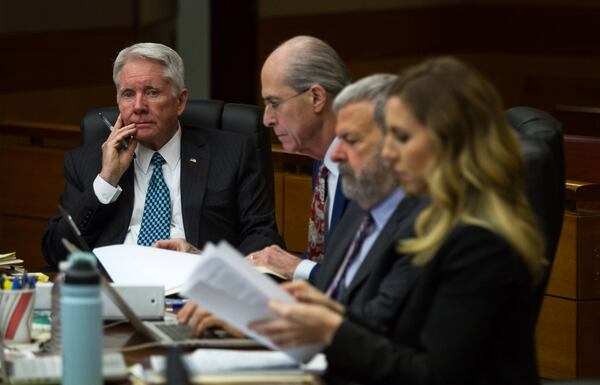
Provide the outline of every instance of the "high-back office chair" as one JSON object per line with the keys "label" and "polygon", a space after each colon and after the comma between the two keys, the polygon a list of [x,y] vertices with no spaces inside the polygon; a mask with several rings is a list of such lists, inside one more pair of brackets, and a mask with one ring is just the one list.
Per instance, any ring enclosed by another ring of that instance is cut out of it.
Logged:
{"label": "high-back office chair", "polygon": [[[185,109],[179,119],[182,125],[214,129],[220,129],[246,135],[250,137],[255,148],[266,182],[266,192],[271,195],[267,199],[274,199],[274,193],[273,170],[271,154],[271,145],[268,132],[262,123],[262,110],[257,106],[224,102],[215,100],[189,100]],[[108,129],[99,117],[100,112],[111,122],[115,122],[118,116],[118,110],[116,106],[91,109],[85,114],[80,123],[81,137],[81,144],[87,144],[107,137],[109,133]]]}
{"label": "high-back office chair", "polygon": [[560,236],[563,221],[564,203],[564,191],[565,185],[562,124],[548,113],[529,107],[515,107],[507,110],[506,115],[510,124],[516,129],[521,139],[523,155],[526,163],[526,194],[534,212],[538,217],[545,240],[546,257],[549,263],[549,267],[542,283],[538,288],[538,311],[541,304]]}

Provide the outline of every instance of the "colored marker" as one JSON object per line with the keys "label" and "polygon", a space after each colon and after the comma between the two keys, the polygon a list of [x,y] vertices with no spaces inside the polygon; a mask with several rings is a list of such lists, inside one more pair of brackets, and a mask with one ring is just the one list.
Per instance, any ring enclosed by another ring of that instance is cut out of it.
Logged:
{"label": "colored marker", "polygon": [[14,290],[19,290],[21,288],[20,285],[20,280],[18,276],[14,276],[12,281],[12,285],[11,289]]}
{"label": "colored marker", "polygon": [[25,289],[28,282],[28,277],[27,272],[25,269],[22,274],[20,284],[20,288]]}

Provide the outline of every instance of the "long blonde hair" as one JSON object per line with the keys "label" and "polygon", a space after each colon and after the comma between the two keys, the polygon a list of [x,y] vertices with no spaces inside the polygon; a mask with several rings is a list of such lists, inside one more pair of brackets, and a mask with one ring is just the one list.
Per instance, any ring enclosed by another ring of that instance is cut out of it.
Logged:
{"label": "long blonde hair", "polygon": [[416,237],[399,242],[398,249],[401,253],[415,254],[414,263],[421,266],[431,260],[453,227],[461,223],[484,227],[506,239],[524,261],[536,281],[542,277],[546,263],[542,236],[537,222],[524,194],[524,165],[517,136],[505,118],[501,100],[495,88],[480,74],[455,58],[443,57],[430,60],[405,71],[389,90],[388,97],[399,97],[414,115],[416,119],[428,129],[431,135],[435,154],[428,167],[427,180],[431,203],[418,217],[416,223]]}

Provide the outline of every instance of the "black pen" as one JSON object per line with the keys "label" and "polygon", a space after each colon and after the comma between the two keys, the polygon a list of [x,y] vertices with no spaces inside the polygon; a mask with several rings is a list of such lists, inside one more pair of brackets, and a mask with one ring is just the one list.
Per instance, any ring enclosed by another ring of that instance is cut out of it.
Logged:
{"label": "black pen", "polygon": [[[104,115],[100,112],[98,114],[100,118],[111,132],[113,131],[114,127]],[[119,145],[118,150],[123,150],[127,149],[129,143],[129,139],[122,140],[124,141],[119,142]]]}

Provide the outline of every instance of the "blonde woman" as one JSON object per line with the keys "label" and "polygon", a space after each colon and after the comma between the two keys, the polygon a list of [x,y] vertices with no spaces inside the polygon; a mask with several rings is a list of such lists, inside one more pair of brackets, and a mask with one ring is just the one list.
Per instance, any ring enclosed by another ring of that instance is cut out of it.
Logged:
{"label": "blonde woman", "polygon": [[328,364],[327,383],[414,384],[538,384],[534,344],[535,310],[533,289],[545,271],[542,237],[523,193],[524,167],[517,138],[505,119],[502,104],[494,87],[477,72],[453,58],[438,58],[423,63],[404,72],[389,92],[385,112],[388,130],[382,155],[392,164],[406,193],[430,197],[431,204],[417,219],[415,237],[398,243],[398,260],[411,257],[413,270],[408,280],[406,292],[396,306],[395,323],[385,335],[377,334],[365,327],[345,309],[305,283],[293,282],[285,287],[301,301],[292,305],[272,302],[271,307],[281,318],[252,325],[255,330],[268,336],[278,345],[287,347],[313,342],[325,342]]}

